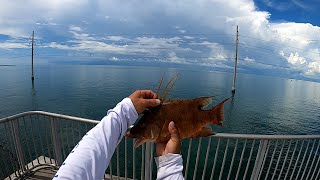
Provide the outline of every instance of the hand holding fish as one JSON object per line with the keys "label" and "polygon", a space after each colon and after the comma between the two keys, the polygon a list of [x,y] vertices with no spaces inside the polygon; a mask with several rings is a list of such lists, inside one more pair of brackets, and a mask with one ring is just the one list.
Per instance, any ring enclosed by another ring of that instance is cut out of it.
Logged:
{"label": "hand holding fish", "polygon": [[173,121],[171,121],[168,126],[168,130],[170,134],[171,137],[167,143],[157,143],[156,146],[156,150],[157,156],[160,156],[171,153],[174,154],[180,154],[181,148],[181,143],[178,130],[177,129]]}
{"label": "hand holding fish", "polygon": [[160,105],[160,101],[161,100],[157,99],[157,94],[150,90],[138,90],[129,96],[129,97],[133,103],[134,106],[138,114],[142,113],[146,108],[153,107]]}

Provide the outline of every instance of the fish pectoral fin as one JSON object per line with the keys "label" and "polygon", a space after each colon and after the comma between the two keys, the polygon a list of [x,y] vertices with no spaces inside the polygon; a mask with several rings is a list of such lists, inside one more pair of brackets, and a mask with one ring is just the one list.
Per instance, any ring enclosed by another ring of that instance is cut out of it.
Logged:
{"label": "fish pectoral fin", "polygon": [[215,134],[210,127],[206,126],[203,127],[203,128],[192,136],[193,138],[200,137],[207,137],[212,135],[216,135]]}
{"label": "fish pectoral fin", "polygon": [[199,105],[201,108],[201,109],[205,108],[212,103],[213,96],[209,96],[211,97],[203,97],[199,98]]}
{"label": "fish pectoral fin", "polygon": [[147,142],[147,140],[142,138],[139,138],[135,140],[134,148],[135,147],[136,148],[140,146],[142,144],[146,142]]}

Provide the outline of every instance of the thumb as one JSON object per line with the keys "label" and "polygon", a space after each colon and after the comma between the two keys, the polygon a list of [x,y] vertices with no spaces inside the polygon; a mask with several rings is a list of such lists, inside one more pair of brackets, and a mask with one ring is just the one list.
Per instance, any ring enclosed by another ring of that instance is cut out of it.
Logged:
{"label": "thumb", "polygon": [[169,132],[171,135],[171,140],[178,142],[179,142],[180,138],[179,137],[179,133],[173,121],[172,120],[169,124],[168,128]]}
{"label": "thumb", "polygon": [[160,103],[161,103],[159,99],[143,99],[143,103],[146,108],[150,107],[154,107],[160,105]]}

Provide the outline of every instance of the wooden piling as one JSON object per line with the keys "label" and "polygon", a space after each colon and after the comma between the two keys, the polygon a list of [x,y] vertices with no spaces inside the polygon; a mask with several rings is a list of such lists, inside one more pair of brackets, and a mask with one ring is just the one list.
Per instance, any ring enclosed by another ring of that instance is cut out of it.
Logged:
{"label": "wooden piling", "polygon": [[34,32],[33,30],[32,37],[32,77],[31,78],[33,82],[34,80]]}
{"label": "wooden piling", "polygon": [[239,36],[238,26],[237,26],[236,41],[235,57],[234,71],[234,75],[232,89],[232,94],[235,94],[235,89],[236,79],[237,71],[236,73],[237,68],[238,54],[238,34]]}

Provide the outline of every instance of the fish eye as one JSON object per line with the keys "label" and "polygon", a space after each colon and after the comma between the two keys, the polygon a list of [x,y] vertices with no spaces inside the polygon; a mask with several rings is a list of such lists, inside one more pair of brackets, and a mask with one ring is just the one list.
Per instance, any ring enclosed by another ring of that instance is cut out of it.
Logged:
{"label": "fish eye", "polygon": [[145,127],[145,123],[143,123],[138,126],[142,128]]}

